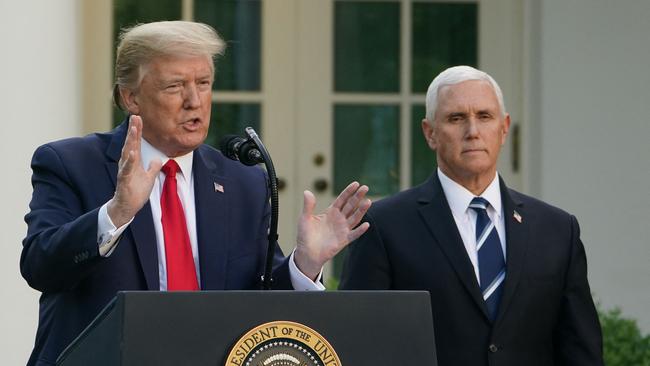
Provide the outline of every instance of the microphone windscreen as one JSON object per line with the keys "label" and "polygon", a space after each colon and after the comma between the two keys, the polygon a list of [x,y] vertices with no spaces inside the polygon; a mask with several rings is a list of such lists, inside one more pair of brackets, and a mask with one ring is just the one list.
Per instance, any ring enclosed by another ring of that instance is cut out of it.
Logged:
{"label": "microphone windscreen", "polygon": [[219,146],[220,151],[227,157],[233,160],[238,160],[235,146],[237,142],[245,140],[241,137],[233,134],[229,134],[224,136],[221,140]]}

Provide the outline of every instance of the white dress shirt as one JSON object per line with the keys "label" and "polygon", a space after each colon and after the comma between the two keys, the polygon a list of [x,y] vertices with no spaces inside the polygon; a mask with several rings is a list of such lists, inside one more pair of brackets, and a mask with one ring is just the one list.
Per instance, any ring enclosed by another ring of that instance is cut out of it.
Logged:
{"label": "white dress shirt", "polygon": [[[173,159],[178,163],[180,170],[176,175],[178,195],[184,210],[186,221],[198,282],[200,284],[200,273],[198,253],[198,244],[196,228],[196,211],[194,195],[194,186],[192,170],[193,152]],[[149,199],[156,236],[156,241],[158,253],[158,263],[160,286],[161,291],[167,291],[167,276],[164,238],[161,217],[161,208],[160,201],[165,175],[161,170],[154,184]],[[107,213],[107,203],[100,208],[98,216],[98,241],[100,255],[109,257],[119,241],[120,236],[133,219],[119,228],[115,227]],[[324,290],[324,286],[320,282],[322,270],[315,282],[304,275],[297,267],[294,261],[294,254],[292,252],[289,263],[289,269],[291,281],[294,289],[303,291],[316,290]],[[155,148],[144,139],[141,139],[141,161],[146,170],[154,159],[159,159],[164,165],[169,159],[166,155]]]}
{"label": "white dress shirt", "polygon": [[[476,197],[473,193],[448,177],[438,168],[437,173],[457,227],[464,244],[467,253],[474,268],[475,274],[480,286],[480,281],[478,257],[478,251],[476,245],[476,221],[477,215],[475,211],[469,208],[472,199]],[[500,185],[497,173],[494,178],[488,186],[480,196],[489,202],[487,209],[487,213],[489,217],[495,224],[502,248],[505,260],[506,251],[505,232],[505,225],[504,216],[500,192]]]}

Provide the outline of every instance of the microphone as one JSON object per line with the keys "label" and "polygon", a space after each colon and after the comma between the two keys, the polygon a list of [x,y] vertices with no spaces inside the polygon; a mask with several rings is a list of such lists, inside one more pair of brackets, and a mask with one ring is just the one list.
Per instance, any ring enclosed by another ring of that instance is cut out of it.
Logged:
{"label": "microphone", "polygon": [[239,161],[244,164],[250,166],[260,163],[264,163],[268,176],[268,187],[270,190],[270,198],[271,214],[267,236],[268,242],[266,261],[264,270],[264,274],[261,278],[262,282],[262,289],[269,290],[272,288],[272,278],[273,260],[275,256],[275,250],[277,246],[278,234],[279,201],[278,192],[278,182],[277,177],[273,163],[269,153],[257,134],[252,127],[246,127],[245,132],[248,138],[244,138],[236,135],[227,135],[221,140],[220,145],[221,152],[230,159]]}
{"label": "microphone", "polygon": [[244,138],[236,135],[225,135],[220,142],[220,150],[225,156],[233,160],[240,161],[243,165],[252,166],[260,163],[264,163],[264,159],[260,151],[253,140]]}

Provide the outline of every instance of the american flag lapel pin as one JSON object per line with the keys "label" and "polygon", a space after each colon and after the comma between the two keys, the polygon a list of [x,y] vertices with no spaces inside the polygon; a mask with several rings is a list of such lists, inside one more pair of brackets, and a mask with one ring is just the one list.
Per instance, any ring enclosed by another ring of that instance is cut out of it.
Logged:
{"label": "american flag lapel pin", "polygon": [[214,182],[214,188],[215,192],[217,192],[224,193],[224,189],[223,185],[220,184],[216,182]]}
{"label": "american flag lapel pin", "polygon": [[522,223],[522,216],[515,210],[513,214],[514,219],[519,223]]}

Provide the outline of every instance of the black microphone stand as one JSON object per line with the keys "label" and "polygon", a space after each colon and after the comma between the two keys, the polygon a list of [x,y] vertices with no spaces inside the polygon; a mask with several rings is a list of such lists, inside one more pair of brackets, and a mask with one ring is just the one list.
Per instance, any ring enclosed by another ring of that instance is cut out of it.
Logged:
{"label": "black microphone stand", "polygon": [[252,127],[246,127],[245,132],[249,139],[253,141],[260,151],[269,177],[269,186],[271,193],[271,217],[268,238],[268,247],[264,274],[262,278],[262,290],[271,290],[272,286],[272,274],[273,260],[278,238],[278,227],[279,205],[277,178],[273,163],[269,153],[255,131]]}

